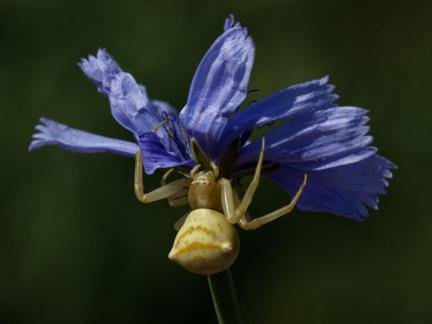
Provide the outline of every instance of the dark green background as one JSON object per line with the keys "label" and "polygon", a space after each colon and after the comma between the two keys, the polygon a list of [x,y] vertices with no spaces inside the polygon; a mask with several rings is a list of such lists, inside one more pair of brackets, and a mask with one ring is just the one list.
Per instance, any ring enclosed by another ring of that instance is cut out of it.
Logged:
{"label": "dark green background", "polygon": [[[381,205],[363,224],[327,214],[309,214],[296,212],[255,232],[241,233],[242,253],[233,268],[246,323],[432,323],[432,263],[431,167],[432,1],[280,1],[208,2],[176,1],[38,1],[2,0],[0,4],[1,173],[0,212],[0,323],[215,323],[215,318],[205,278],[188,273],[166,258],[175,234],[172,224],[184,213],[184,209],[170,209],[165,201],[145,206],[138,203],[132,192],[133,160],[113,155],[79,155],[49,147],[30,154],[26,151],[39,116],[48,117],[78,128],[113,137],[132,139],[111,117],[107,101],[75,66],[79,58],[106,46],[125,69],[146,85],[151,97],[167,100],[180,109],[184,105],[193,73],[200,59],[212,42],[221,32],[224,19],[231,12],[247,27],[255,40],[257,53],[250,87],[261,89],[255,99],[292,84],[330,74],[342,104],[364,107],[370,110],[372,133],[381,153],[398,164],[399,168]],[[287,193],[268,181],[264,181],[253,204],[252,213],[259,216],[288,202]],[[145,179],[148,188],[157,186],[158,175]]]}

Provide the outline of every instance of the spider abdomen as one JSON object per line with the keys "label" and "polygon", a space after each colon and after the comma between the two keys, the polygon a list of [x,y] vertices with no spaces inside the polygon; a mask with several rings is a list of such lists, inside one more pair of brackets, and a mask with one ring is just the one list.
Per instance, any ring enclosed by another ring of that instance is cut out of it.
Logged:
{"label": "spider abdomen", "polygon": [[193,273],[200,274],[211,274],[223,271],[231,265],[235,260],[239,251],[239,241],[238,234],[234,227],[227,221],[224,215],[216,211],[210,209],[200,208],[192,211],[187,217],[183,225],[177,234],[173,247],[169,254],[169,258]]}

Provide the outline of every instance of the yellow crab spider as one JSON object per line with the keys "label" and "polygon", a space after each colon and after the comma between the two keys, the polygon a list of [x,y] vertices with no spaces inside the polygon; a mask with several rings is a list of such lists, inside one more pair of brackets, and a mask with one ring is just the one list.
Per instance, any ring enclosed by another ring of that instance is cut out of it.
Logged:
{"label": "yellow crab spider", "polygon": [[307,177],[305,173],[303,182],[289,204],[263,216],[250,220],[247,216],[247,210],[252,201],[255,192],[259,184],[265,149],[265,138],[263,137],[259,157],[253,178],[241,201],[233,189],[230,180],[219,176],[219,169],[215,164],[211,164],[211,170],[200,171],[201,165],[196,165],[185,178],[179,179],[169,183],[166,182],[167,178],[175,169],[170,169],[163,176],[160,187],[148,193],[144,193],[143,176],[143,164],[141,152],[137,151],[136,155],[134,188],[136,196],[141,203],[149,203],[166,198],[172,207],[189,204],[192,210],[180,219],[175,225],[178,232],[168,257],[193,273],[206,275],[220,272],[228,268],[235,260],[239,252],[239,239],[238,234],[233,225],[238,224],[243,230],[254,230],[265,224],[291,212],[299,199],[307,182]]}

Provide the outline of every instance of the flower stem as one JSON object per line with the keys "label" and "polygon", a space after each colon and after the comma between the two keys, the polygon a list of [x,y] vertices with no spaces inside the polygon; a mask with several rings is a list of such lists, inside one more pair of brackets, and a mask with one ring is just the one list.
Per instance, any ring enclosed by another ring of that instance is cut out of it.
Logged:
{"label": "flower stem", "polygon": [[214,306],[219,324],[242,324],[243,322],[240,309],[230,268],[225,271],[217,274],[209,275],[208,278],[209,286]]}

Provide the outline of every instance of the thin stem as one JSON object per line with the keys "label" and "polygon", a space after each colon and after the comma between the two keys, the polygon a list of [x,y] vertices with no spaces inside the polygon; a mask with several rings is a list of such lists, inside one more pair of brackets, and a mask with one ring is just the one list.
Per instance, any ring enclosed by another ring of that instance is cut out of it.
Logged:
{"label": "thin stem", "polygon": [[220,273],[208,276],[209,286],[215,310],[219,324],[242,324],[243,322],[240,309],[232,276],[230,269]]}

